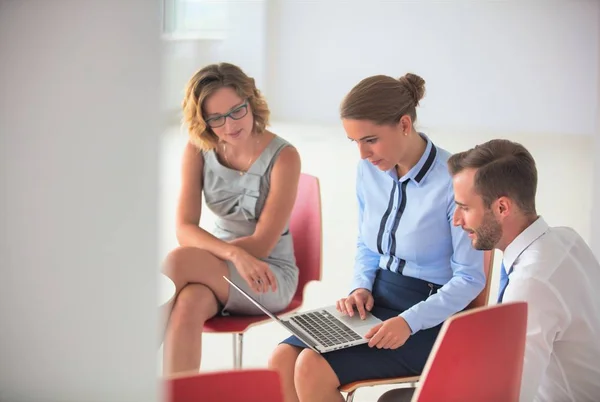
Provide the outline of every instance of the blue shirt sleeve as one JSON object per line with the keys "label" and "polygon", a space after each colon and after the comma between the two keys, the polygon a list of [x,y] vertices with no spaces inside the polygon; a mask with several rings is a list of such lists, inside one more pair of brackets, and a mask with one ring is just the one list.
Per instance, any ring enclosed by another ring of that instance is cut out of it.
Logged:
{"label": "blue shirt sleeve", "polygon": [[465,231],[460,227],[455,227],[452,222],[455,208],[454,195],[451,184],[448,193],[448,203],[447,212],[451,233],[453,249],[453,254],[451,258],[452,278],[433,295],[400,314],[406,321],[410,327],[413,334],[423,329],[427,329],[438,325],[454,314],[464,309],[484,288],[486,279],[483,267],[484,263],[483,252],[473,248],[470,239]]}
{"label": "blue shirt sleeve", "polygon": [[357,171],[356,190],[358,205],[358,230],[357,249],[355,258],[354,273],[350,293],[359,288],[363,288],[372,291],[374,281],[377,269],[379,269],[379,254],[372,251],[364,244],[362,231],[363,215],[365,206],[364,189],[362,174],[362,163],[359,163]]}

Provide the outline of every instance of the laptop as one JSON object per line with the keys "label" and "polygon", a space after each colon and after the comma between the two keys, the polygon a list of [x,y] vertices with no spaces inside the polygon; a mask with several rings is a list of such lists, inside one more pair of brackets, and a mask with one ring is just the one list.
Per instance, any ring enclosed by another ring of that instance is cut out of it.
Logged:
{"label": "laptop", "polygon": [[329,306],[300,313],[295,313],[285,318],[279,318],[254,299],[250,295],[224,276],[227,282],[267,315],[305,343],[309,348],[318,353],[325,353],[367,343],[369,341],[364,337],[370,329],[382,321],[368,312],[366,317],[363,321],[357,313],[352,317],[340,314],[334,306]]}

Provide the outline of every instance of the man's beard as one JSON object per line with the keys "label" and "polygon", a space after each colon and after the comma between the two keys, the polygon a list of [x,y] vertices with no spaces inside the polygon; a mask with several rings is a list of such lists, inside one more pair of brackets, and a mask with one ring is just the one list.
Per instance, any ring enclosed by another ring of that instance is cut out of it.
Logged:
{"label": "man's beard", "polygon": [[487,210],[484,215],[483,222],[478,229],[474,230],[475,235],[476,235],[473,247],[478,250],[493,250],[502,237],[503,231],[501,226],[494,216],[491,210]]}

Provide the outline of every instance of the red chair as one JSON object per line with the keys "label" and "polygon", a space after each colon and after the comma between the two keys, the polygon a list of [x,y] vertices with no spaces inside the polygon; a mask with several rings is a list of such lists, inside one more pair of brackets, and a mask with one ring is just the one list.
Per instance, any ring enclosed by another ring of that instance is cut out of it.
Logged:
{"label": "red chair", "polygon": [[[322,273],[322,241],[321,202],[319,181],[316,177],[303,173],[300,177],[297,196],[290,220],[290,230],[293,238],[295,258],[299,269],[299,281],[297,290],[289,306],[277,314],[283,314],[295,311],[300,308],[303,302],[303,294],[306,284],[311,281],[320,281]],[[251,326],[271,321],[267,316],[217,316],[205,322],[204,331],[216,333],[233,333],[234,368],[240,369],[242,365],[243,341],[243,333]]]}
{"label": "red chair", "polygon": [[524,357],[527,319],[527,304],[523,302],[513,302],[475,309],[458,314],[447,320],[442,328],[423,371],[420,382],[411,401],[418,402],[436,402],[440,401],[451,402],[518,402],[519,398]]}
{"label": "red chair", "polygon": [[[342,392],[347,393],[346,402],[352,402],[356,391],[360,388],[382,385],[403,384],[410,388],[416,388],[420,378],[419,376],[407,376],[405,377],[399,377],[383,379],[368,379],[356,381],[351,383],[342,385],[339,389]],[[484,288],[476,298],[468,305],[467,310],[488,305],[488,301],[489,297],[491,280],[493,271],[494,250],[488,250],[483,253],[484,261],[484,273],[486,277],[486,283]]]}
{"label": "red chair", "polygon": [[241,401],[252,402],[284,402],[283,394],[279,376],[277,372],[270,370],[255,369],[257,370],[242,370],[215,372],[180,376],[165,379],[165,401],[170,402],[237,402]]}

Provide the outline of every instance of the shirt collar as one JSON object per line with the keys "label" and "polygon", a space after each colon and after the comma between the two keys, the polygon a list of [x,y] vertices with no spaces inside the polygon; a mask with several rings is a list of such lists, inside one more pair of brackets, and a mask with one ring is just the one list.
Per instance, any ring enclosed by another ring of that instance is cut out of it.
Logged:
{"label": "shirt collar", "polygon": [[506,272],[509,272],[514,263],[521,253],[531,245],[535,241],[545,233],[550,228],[543,218],[540,215],[535,221],[518,235],[506,248],[503,255],[503,261]]}
{"label": "shirt collar", "polygon": [[411,179],[419,187],[422,183],[426,175],[431,169],[437,155],[437,150],[435,146],[425,134],[419,132],[419,134],[426,142],[426,148],[416,165],[411,168],[402,178],[398,178],[395,166],[387,172],[391,177],[402,182]]}

